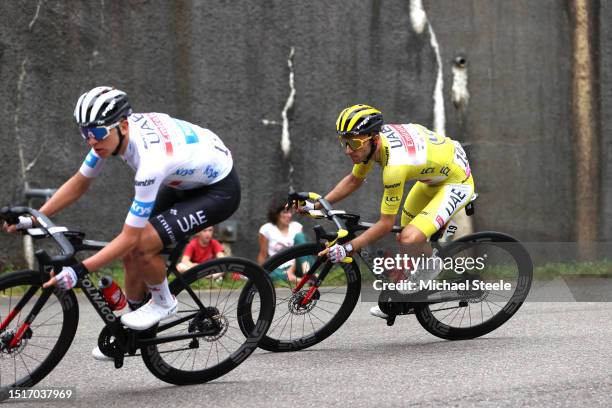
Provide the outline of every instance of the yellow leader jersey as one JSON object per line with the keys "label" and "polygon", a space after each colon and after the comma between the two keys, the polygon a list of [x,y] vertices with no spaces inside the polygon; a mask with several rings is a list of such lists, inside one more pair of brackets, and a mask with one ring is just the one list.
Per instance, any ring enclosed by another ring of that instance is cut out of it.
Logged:
{"label": "yellow leader jersey", "polygon": [[[449,184],[462,183],[470,177],[471,173],[467,157],[460,143],[436,133],[418,124],[401,124],[397,125],[384,125],[380,131],[381,147],[381,165],[383,173],[384,194],[381,203],[381,214],[397,214],[402,200],[405,183],[410,180],[417,180],[426,184],[434,186]],[[365,164],[361,163],[354,165],[352,173],[356,178],[364,179],[373,166],[374,159]]]}

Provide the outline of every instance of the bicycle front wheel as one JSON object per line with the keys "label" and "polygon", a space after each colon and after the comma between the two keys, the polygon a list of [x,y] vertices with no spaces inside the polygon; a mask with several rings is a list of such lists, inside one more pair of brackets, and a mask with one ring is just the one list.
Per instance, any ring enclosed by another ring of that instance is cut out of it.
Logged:
{"label": "bicycle front wheel", "polygon": [[[259,265],[242,258],[224,257],[197,266],[185,272],[181,277],[184,283],[176,277],[170,284],[170,289],[179,302],[177,318],[157,326],[154,341],[159,341],[166,337],[184,335],[183,338],[142,347],[142,357],[149,370],[161,380],[178,385],[202,383],[213,380],[227,373],[236,367],[253,352],[269,327],[274,313],[275,293],[267,274]],[[245,334],[238,325],[240,311],[238,300],[243,289],[248,283],[253,289],[253,302],[258,306],[254,327]]]}
{"label": "bicycle front wheel", "polygon": [[[314,242],[291,247],[268,259],[263,266],[274,277],[273,282],[277,295],[275,315],[271,327],[260,343],[260,347],[266,350],[276,352],[301,350],[317,344],[328,337],[341,327],[354,309],[359,297],[361,288],[361,278],[357,263],[332,265],[327,259],[317,260],[317,254],[325,247]],[[252,329],[254,323],[251,315],[258,310],[251,300],[246,288],[239,306],[244,309],[240,323],[244,331]],[[295,289],[297,282],[291,280],[288,275],[282,273],[283,265],[295,264],[299,282],[301,274],[307,274],[311,279],[299,290]],[[308,301],[304,301],[313,283],[325,269],[329,270],[326,277]]]}
{"label": "bicycle front wheel", "polygon": [[[34,320],[26,321],[36,304],[45,297],[41,285],[41,276],[39,272],[26,270],[0,275],[0,400],[7,397],[8,389],[16,387],[31,387],[43,379],[61,360],[70,346],[76,332],[78,323],[78,303],[74,291],[63,291],[56,289],[51,292],[39,311],[29,318]],[[14,341],[21,336],[21,341]]]}
{"label": "bicycle front wheel", "polygon": [[[440,256],[444,259],[453,259],[461,263],[453,262],[455,270],[447,270],[435,279],[453,281],[453,275],[456,281],[467,282],[465,290],[442,292],[437,295],[455,298],[451,301],[422,305],[415,308],[415,314],[420,324],[429,332],[438,337],[450,340],[472,339],[486,334],[498,328],[516,313],[528,295],[532,280],[533,268],[531,258],[523,245],[510,235],[494,232],[480,232],[463,237],[441,249]],[[465,265],[465,260],[471,258],[479,266],[469,271],[461,271],[462,276],[457,279],[457,264]]]}

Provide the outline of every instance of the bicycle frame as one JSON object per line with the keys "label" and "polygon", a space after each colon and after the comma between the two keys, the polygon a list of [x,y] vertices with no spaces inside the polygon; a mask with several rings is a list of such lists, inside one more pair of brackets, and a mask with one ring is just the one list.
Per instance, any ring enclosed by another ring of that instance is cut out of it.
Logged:
{"label": "bicycle frame", "polygon": [[[95,285],[87,272],[80,272],[76,288],[80,288],[114,338],[119,347],[123,352],[123,356],[116,356],[115,363],[116,368],[122,367],[124,353],[134,355],[137,349],[141,347],[184,339],[190,339],[207,336],[207,333],[192,333],[146,338],[147,330],[142,332],[124,328],[119,319],[113,312],[110,306],[101,292]],[[37,259],[42,283],[48,278],[48,272],[51,268],[57,270],[63,266],[76,263],[75,253],[84,250],[99,251],[109,243],[83,239],[84,234],[55,226],[47,217],[35,210],[24,207],[13,207],[8,215],[5,208],[2,212],[2,218],[14,221],[17,214],[27,213],[37,218],[42,234],[30,234],[35,237],[46,237],[51,236],[60,246],[62,250],[62,255],[51,257],[43,250],[38,250],[35,255]],[[169,256],[167,264],[167,275],[174,274],[176,278],[182,285],[199,309],[180,318],[158,326],[157,331],[163,331],[193,318],[201,312],[205,318],[213,318],[211,312],[203,305],[198,297],[176,269],[176,264],[187,242],[178,244],[174,249],[161,251]],[[29,327],[50,297],[56,288],[50,287],[42,290],[42,294],[32,308],[10,342],[9,347],[15,347],[26,335]],[[32,285],[0,324],[0,330],[6,328],[39,289]],[[140,333],[145,333],[145,338],[141,338]]]}
{"label": "bicycle frame", "polygon": [[[317,242],[324,244],[328,247],[335,243],[345,243],[355,238],[357,233],[371,228],[374,223],[360,221],[357,215],[334,210],[328,202],[316,193],[291,193],[289,201],[303,201],[307,199],[317,200],[320,204],[323,216],[313,218],[326,218],[332,221],[339,230],[334,233],[328,233],[320,224],[314,227]],[[315,262],[299,281],[293,290],[294,294],[300,291],[309,281],[311,285],[301,301],[301,305],[307,305],[325,279],[332,267],[331,262],[327,262],[317,277],[313,279],[314,273],[323,263],[327,261],[325,256],[319,256]],[[413,303],[426,304],[439,303],[458,299],[452,298],[443,298],[427,301],[428,297],[441,291],[435,290],[421,291],[416,295],[396,295],[398,301],[409,306],[404,309],[408,310],[413,307]],[[444,247],[438,242],[448,224],[433,234],[429,241],[431,245],[439,250]],[[474,213],[473,202],[474,198],[466,207],[466,213],[470,216]],[[402,233],[403,227],[394,225],[389,233]],[[358,250],[357,254],[366,264],[372,272],[372,267]],[[469,279],[469,276],[464,276],[463,279]]]}

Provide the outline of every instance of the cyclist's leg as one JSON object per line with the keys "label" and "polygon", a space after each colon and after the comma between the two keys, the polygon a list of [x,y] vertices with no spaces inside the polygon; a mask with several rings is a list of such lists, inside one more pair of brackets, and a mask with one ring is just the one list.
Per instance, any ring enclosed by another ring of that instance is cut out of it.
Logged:
{"label": "cyclist's leg", "polygon": [[[142,263],[149,260],[140,259],[141,255],[146,248],[136,248],[132,251],[124,256],[123,261],[125,269],[125,292],[130,305],[136,305],[142,302],[145,298],[148,291],[144,276],[140,271]],[[180,196],[175,189],[163,186],[160,190],[156,198],[155,205],[152,211],[152,217],[168,209],[175,203],[180,200]],[[143,231],[143,238],[147,241],[154,231],[149,230]],[[158,253],[153,254],[147,254],[148,258]],[[155,277],[160,273],[156,270]],[[158,264],[160,261],[152,261]],[[158,246],[154,244],[154,248]],[[148,228],[151,225],[147,224]]]}
{"label": "cyclist's leg", "polygon": [[164,247],[186,240],[192,235],[210,226],[216,225],[230,217],[238,208],[240,201],[240,184],[234,168],[227,177],[212,185],[197,189],[182,191],[182,195],[180,200],[164,211],[151,217],[149,221],[159,236]]}
{"label": "cyclist's leg", "polygon": [[427,216],[426,206],[431,202],[437,191],[437,189],[421,182],[416,182],[408,194],[402,208],[401,225],[403,229],[397,240],[404,246],[405,251],[412,256],[417,256],[421,254],[431,256],[431,246],[427,244],[428,237],[417,226],[412,224],[413,220],[421,216]]}
{"label": "cyclist's leg", "polygon": [[434,194],[430,201],[419,215],[412,220],[409,225],[414,226],[424,234],[427,239],[446,224],[454,215],[468,204],[474,192],[474,184],[471,176],[462,183],[450,183],[439,186],[429,187]]}
{"label": "cyclist's leg", "polygon": [[122,257],[125,271],[125,291],[126,297],[131,307],[134,305],[139,304],[144,300],[147,292],[147,288],[143,278],[137,273],[137,256],[131,252]]}
{"label": "cyclist's leg", "polygon": [[226,178],[215,184],[198,189],[183,191],[177,194],[180,201],[176,202],[162,212],[151,217],[145,227],[136,248],[133,252],[135,259],[132,265],[137,268],[137,273],[143,277],[152,295],[153,302],[134,312],[122,316],[122,322],[133,329],[144,330],[162,319],[174,314],[176,310],[176,301],[171,298],[165,271],[165,261],[159,254],[163,247],[186,240],[191,235],[209,226],[214,225],[228,218],[238,207],[240,200],[240,185],[234,169]]}
{"label": "cyclist's leg", "polygon": [[147,223],[142,232],[138,243],[134,252],[136,255],[136,265],[138,273],[149,287],[153,285],[158,285],[162,283],[166,277],[165,270],[165,262],[162,256],[159,254],[163,248],[163,244],[159,234],[151,223]]}
{"label": "cyclist's leg", "polygon": [[240,189],[236,174],[233,170],[227,178],[213,185],[197,189],[183,191],[177,194],[180,201],[174,203],[169,208],[150,218],[133,253],[136,259],[134,263],[138,270],[138,274],[143,277],[152,296],[152,302],[133,312],[123,315],[121,319],[126,326],[136,330],[144,330],[176,313],[178,302],[171,295],[165,272],[165,261],[159,254],[163,247],[187,240],[189,236],[207,227],[218,223],[227,218],[237,209],[240,198]]}
{"label": "cyclist's leg", "polygon": [[[412,257],[416,257],[424,252],[431,253],[431,246],[427,252],[427,239],[420,230],[410,224],[424,209],[431,200],[433,194],[425,183],[417,181],[408,194],[405,200],[402,210],[401,220],[402,232],[397,235],[397,240],[400,244],[400,254]],[[388,271],[388,277],[391,281],[396,282],[406,279],[413,266],[409,270],[399,269]],[[388,317],[377,305],[369,309],[371,315],[385,319]]]}

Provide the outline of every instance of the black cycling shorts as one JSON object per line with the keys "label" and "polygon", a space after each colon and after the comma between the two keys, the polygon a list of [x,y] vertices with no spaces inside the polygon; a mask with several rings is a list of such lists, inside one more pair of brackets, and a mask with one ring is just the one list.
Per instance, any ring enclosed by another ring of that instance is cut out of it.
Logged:
{"label": "black cycling shorts", "polygon": [[164,186],[159,191],[149,220],[159,235],[165,248],[179,242],[184,242],[192,235],[210,226],[216,225],[230,217],[239,207],[241,197],[240,184],[236,171],[234,167],[225,178],[214,184],[191,190],[180,190]]}

